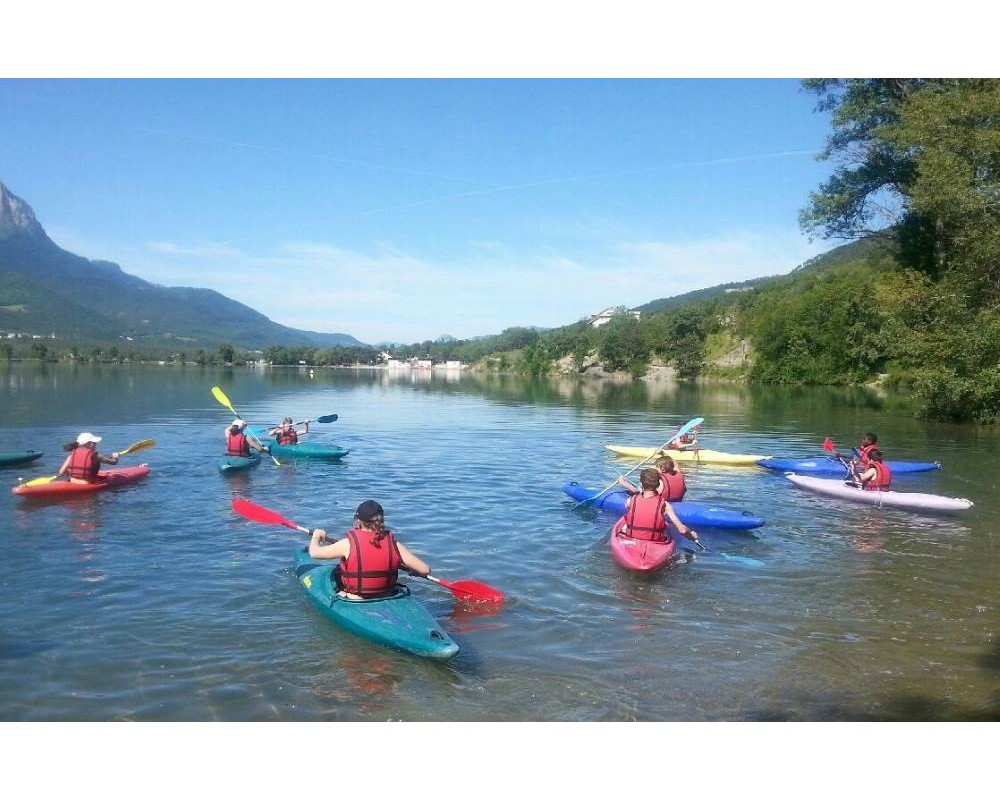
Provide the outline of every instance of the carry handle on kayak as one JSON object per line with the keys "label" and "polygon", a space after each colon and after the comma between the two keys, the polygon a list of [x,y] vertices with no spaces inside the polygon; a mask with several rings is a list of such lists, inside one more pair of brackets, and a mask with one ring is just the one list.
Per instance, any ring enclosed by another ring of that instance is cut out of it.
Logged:
{"label": "carry handle on kayak", "polygon": [[[452,582],[428,575],[420,575],[407,569],[406,571],[415,576],[425,578],[450,590],[458,600],[491,603],[504,603],[504,594],[496,589],[480,582],[465,580]],[[252,521],[268,524],[282,525],[311,535],[313,530],[296,524],[279,513],[241,498],[233,498],[232,508],[238,514]]]}
{"label": "carry handle on kayak", "polygon": [[676,433],[666,442],[662,446],[618,478],[614,482],[597,494],[591,497],[580,501],[574,505],[574,509],[584,504],[592,501],[600,497],[606,492],[617,484],[619,479],[625,477],[633,472],[647,462],[669,447],[670,444],[684,435],[694,428],[704,423],[704,418],[698,417],[691,420],[678,429]]}

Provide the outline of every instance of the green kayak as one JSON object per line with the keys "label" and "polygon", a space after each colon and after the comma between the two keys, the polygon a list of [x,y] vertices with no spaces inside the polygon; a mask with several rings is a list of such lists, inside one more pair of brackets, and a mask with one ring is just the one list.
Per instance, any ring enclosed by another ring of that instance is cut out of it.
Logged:
{"label": "green kayak", "polygon": [[398,583],[394,593],[385,597],[353,601],[337,595],[333,574],[340,561],[312,559],[306,547],[297,551],[295,564],[296,576],[305,593],[324,614],[344,629],[375,642],[422,657],[441,660],[451,658],[459,651],[459,647],[438,624],[422,604],[411,596],[408,587]]}
{"label": "green kayak", "polygon": [[270,448],[271,454],[278,458],[305,458],[333,460],[342,458],[348,454],[351,450],[342,448],[336,445],[301,441],[296,444],[284,445],[279,444],[272,438],[267,437],[267,429],[253,429],[253,433],[265,444]]}
{"label": "green kayak", "polygon": [[220,458],[218,464],[219,471],[225,474],[247,470],[259,465],[261,461],[261,456],[255,452],[250,457],[234,456],[227,455]]}
{"label": "green kayak", "polygon": [[16,451],[0,452],[0,466],[5,466],[14,465],[31,462],[41,457],[44,452],[33,450],[27,450],[23,451]]}

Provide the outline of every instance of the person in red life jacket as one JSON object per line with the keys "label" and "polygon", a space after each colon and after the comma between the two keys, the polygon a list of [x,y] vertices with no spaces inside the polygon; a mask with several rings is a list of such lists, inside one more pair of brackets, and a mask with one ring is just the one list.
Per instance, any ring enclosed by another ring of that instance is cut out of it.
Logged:
{"label": "person in red life jacket", "polygon": [[695,542],[699,540],[698,534],[680,521],[670,504],[664,497],[661,490],[662,481],[659,471],[653,467],[641,470],[640,477],[641,491],[628,498],[623,518],[624,522],[623,533],[634,538],[661,541],[669,541],[670,535],[666,528],[668,519],[680,533]]}
{"label": "person in red life jacket", "polygon": [[285,417],[280,425],[268,431],[268,435],[276,438],[278,444],[283,445],[293,445],[298,443],[299,437],[309,432],[309,420],[305,421],[303,429],[297,430],[291,417]]}
{"label": "person in red life jacket", "polygon": [[[666,449],[679,451],[688,450],[698,451],[698,447],[697,436],[702,426],[698,425],[690,431],[671,441]],[[678,431],[681,429],[678,426]]]}
{"label": "person in red life jacket", "polygon": [[309,556],[318,559],[341,558],[338,589],[350,599],[382,596],[393,593],[400,567],[421,576],[431,575],[431,567],[405,547],[384,524],[384,510],[380,504],[372,500],[367,500],[359,505],[354,518],[354,528],[343,538],[328,544],[326,530],[314,529],[309,547]]}
{"label": "person in red life jacket", "polygon": [[260,446],[251,440],[246,433],[246,422],[241,419],[237,418],[225,430],[227,450],[226,455],[248,458],[255,452],[269,452],[268,448]]}
{"label": "person in red life jacket", "polygon": [[858,456],[855,462],[860,468],[866,468],[871,451],[878,448],[878,438],[876,434],[872,432],[867,432],[861,437],[861,441],[858,450]]}
{"label": "person in red life jacket", "polygon": [[96,449],[96,445],[103,439],[88,432],[82,432],[75,441],[63,446],[70,451],[58,473],[59,476],[67,474],[71,483],[98,483],[98,472],[102,463],[113,465],[117,464],[119,460],[119,455],[116,451],[109,456],[101,455]]}
{"label": "person in red life jacket", "polygon": [[[673,459],[668,456],[662,456],[654,462],[654,466],[659,473],[661,478],[660,491],[666,501],[677,502],[683,500],[686,490],[686,484],[684,476],[678,469]],[[640,490],[622,476],[617,482],[633,494],[637,494]]]}
{"label": "person in red life jacket", "polygon": [[867,491],[890,491],[892,476],[891,469],[883,460],[882,452],[876,447],[868,451],[865,463],[868,467],[858,477],[861,488]]}

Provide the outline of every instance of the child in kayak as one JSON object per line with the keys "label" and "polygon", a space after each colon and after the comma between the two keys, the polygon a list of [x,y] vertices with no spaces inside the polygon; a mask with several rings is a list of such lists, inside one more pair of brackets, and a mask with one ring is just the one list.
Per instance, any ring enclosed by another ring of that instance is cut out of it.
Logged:
{"label": "child in kayak", "polygon": [[891,468],[883,461],[882,452],[876,447],[867,452],[867,460],[863,463],[867,467],[858,477],[858,484],[864,491],[890,491],[892,476]]}
{"label": "child in kayak", "polygon": [[251,452],[269,452],[269,448],[260,446],[250,440],[245,431],[247,423],[241,419],[237,418],[225,430],[227,450],[226,455],[247,458],[251,457]]}
{"label": "child in kayak", "polygon": [[102,455],[96,451],[96,445],[103,439],[88,432],[82,432],[75,441],[63,446],[69,453],[59,470],[58,477],[68,473],[70,483],[78,483],[89,484],[98,482],[98,472],[102,463],[113,465],[117,464],[119,460],[119,454],[115,451],[109,456]]}
{"label": "child in kayak", "polygon": [[656,468],[646,468],[641,471],[640,476],[641,491],[629,497],[626,503],[625,513],[622,518],[624,522],[623,532],[634,538],[669,541],[669,533],[666,529],[666,523],[668,519],[680,533],[695,542],[699,541],[698,534],[680,521],[670,504],[661,492],[661,474]]}
{"label": "child in kayak", "polygon": [[[698,450],[697,437],[702,425],[698,425],[690,431],[671,441],[666,449],[682,451],[683,450]],[[683,426],[680,426],[677,431],[679,431]]]}
{"label": "child in kayak", "polygon": [[425,577],[431,574],[431,567],[409,551],[384,524],[384,510],[380,504],[372,500],[367,500],[359,505],[354,518],[354,527],[345,537],[325,545],[327,535],[324,529],[314,529],[309,547],[309,556],[318,559],[341,559],[338,588],[348,599],[361,599],[391,594],[397,582],[400,567]]}
{"label": "child in kayak", "polygon": [[280,425],[273,428],[268,431],[268,436],[275,437],[279,445],[290,445],[297,444],[300,436],[307,434],[309,431],[309,421],[304,421],[304,428],[300,430],[295,429],[292,417],[285,417]]}
{"label": "child in kayak", "polygon": [[878,436],[872,432],[866,432],[861,438],[860,445],[857,451],[858,454],[855,463],[858,467],[865,468],[869,459],[870,453],[877,448]]}
{"label": "child in kayak", "polygon": [[[661,485],[660,490],[665,500],[675,502],[681,501],[686,493],[686,483],[683,475],[677,468],[673,459],[668,456],[662,456],[654,462],[654,466],[660,475],[661,479]],[[620,477],[617,483],[633,494],[637,494],[640,490],[624,477]]]}

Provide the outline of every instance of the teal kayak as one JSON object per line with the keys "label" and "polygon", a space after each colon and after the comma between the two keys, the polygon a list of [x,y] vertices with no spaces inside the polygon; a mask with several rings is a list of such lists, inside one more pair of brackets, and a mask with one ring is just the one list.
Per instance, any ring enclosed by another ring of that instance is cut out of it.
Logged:
{"label": "teal kayak", "polygon": [[44,452],[33,450],[25,450],[27,451],[0,452],[0,466],[5,466],[14,465],[31,462],[41,457]]}
{"label": "teal kayak", "polygon": [[459,652],[459,647],[438,624],[422,604],[411,596],[408,587],[398,583],[394,593],[385,597],[360,600],[353,600],[338,596],[334,582],[334,573],[340,561],[312,559],[308,554],[308,547],[296,551],[295,572],[300,585],[319,610],[342,628],[374,642],[423,657],[442,660],[450,658]]}
{"label": "teal kayak", "polygon": [[220,472],[225,473],[229,473],[248,470],[260,464],[261,456],[255,453],[249,457],[235,456],[224,456],[219,460],[218,465]]}
{"label": "teal kayak", "polygon": [[343,458],[351,451],[335,445],[315,442],[301,441],[296,444],[284,445],[279,444],[272,438],[268,440],[267,429],[253,429],[253,433],[265,444],[270,448],[271,454],[279,458],[305,458],[333,460]]}

